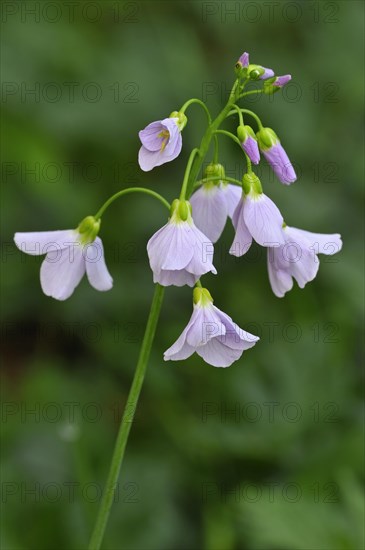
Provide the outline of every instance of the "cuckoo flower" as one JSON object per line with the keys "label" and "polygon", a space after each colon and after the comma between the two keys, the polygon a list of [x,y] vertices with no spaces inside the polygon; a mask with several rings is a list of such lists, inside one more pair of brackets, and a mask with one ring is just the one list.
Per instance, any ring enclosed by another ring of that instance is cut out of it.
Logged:
{"label": "cuckoo flower", "polygon": [[153,275],[154,282],[166,286],[174,285],[179,286],[187,285],[193,286],[202,275],[210,271],[217,274],[212,262],[214,250],[211,240],[202,233],[195,225],[191,213],[191,206],[189,202],[176,199],[173,203],[171,209],[171,216],[167,224],[152,236],[147,245],[149,260]]}
{"label": "cuckoo flower", "polygon": [[289,184],[295,181],[297,177],[294,169],[289,159],[287,154],[281,144],[279,139],[274,131],[269,128],[261,128],[257,133],[257,135],[259,146],[265,157],[280,181],[285,184]]}
{"label": "cuckoo flower", "polygon": [[139,135],[142,145],[139,151],[139,165],[143,171],[151,171],[155,166],[159,166],[165,163],[173,160],[180,154],[182,146],[182,141],[181,132],[187,121],[186,117],[183,113],[173,112],[170,117],[162,120],[150,123],[146,128],[139,132]]}
{"label": "cuckoo flower", "polygon": [[250,159],[253,164],[258,164],[260,160],[260,155],[257,141],[256,136],[253,130],[250,126],[246,125],[240,125],[237,129],[237,135],[243,149]]}
{"label": "cuckoo flower", "polygon": [[252,80],[256,80],[258,79],[265,80],[274,76],[274,71],[271,69],[260,66],[262,65],[249,64],[249,54],[245,51],[240,57],[236,64],[236,69],[239,75],[245,78],[248,78]]}
{"label": "cuckoo flower", "polygon": [[302,288],[316,277],[319,267],[319,260],[316,254],[321,254],[332,255],[340,251],[342,247],[342,242],[340,234],[318,234],[287,226],[284,223],[283,232],[285,241],[285,245],[268,249],[268,271],[270,283],[274,294],[278,297],[283,297],[293,286],[293,277],[297,282],[299,287]]}
{"label": "cuckoo flower", "polygon": [[86,272],[90,284],[100,292],[112,289],[113,282],[105,263],[103,245],[101,239],[97,235],[100,225],[100,220],[96,221],[92,216],[88,216],[80,224],[76,230],[67,230],[43,232],[16,233],[14,239],[17,246],[21,251],[31,255],[46,255],[41,266],[40,274],[41,288],[46,295],[59,300],[65,300],[70,297]]}
{"label": "cuckoo flower", "polygon": [[260,180],[254,173],[246,174],[243,179],[243,190],[242,197],[234,213],[232,221],[236,232],[229,253],[238,257],[243,255],[249,250],[253,238],[259,244],[266,247],[273,246],[278,246],[285,243],[282,231],[283,218],[279,210],[270,198],[265,195],[262,191]]}
{"label": "cuckoo flower", "polygon": [[205,178],[214,177],[221,177],[221,180],[212,180],[205,183],[193,194],[190,200],[194,222],[199,230],[201,231],[214,243],[218,240],[222,233],[228,216],[232,218],[235,209],[240,199],[241,193],[241,188],[224,182],[225,173],[222,164],[210,163],[205,170],[204,175]]}
{"label": "cuckoo flower", "polygon": [[186,327],[178,339],[164,354],[164,360],[182,360],[188,358],[195,352],[209,364],[215,367],[227,367],[239,359],[244,351],[254,346],[259,338],[243,330],[234,323],[230,317],[214,306],[212,298],[208,290],[204,288],[194,288],[194,304],[193,313]]}

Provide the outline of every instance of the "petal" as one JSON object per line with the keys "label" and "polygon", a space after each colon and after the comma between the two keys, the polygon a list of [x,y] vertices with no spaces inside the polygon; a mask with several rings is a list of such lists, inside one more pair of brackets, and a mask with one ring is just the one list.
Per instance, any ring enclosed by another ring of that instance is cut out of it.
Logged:
{"label": "petal", "polygon": [[217,338],[212,338],[214,339],[208,341],[206,345],[197,348],[196,353],[203,358],[205,362],[215,367],[227,367],[240,358],[242,354],[242,350],[237,349],[233,349],[220,342]]}
{"label": "petal", "polygon": [[342,244],[341,235],[337,234],[328,234],[314,233],[296,228],[292,227],[286,227],[286,232],[291,239],[297,242],[305,244],[316,253],[319,253],[328,255],[332,255],[338,252],[342,249]]}
{"label": "petal", "polygon": [[78,245],[73,247],[68,247],[58,252],[56,258],[54,252],[47,255],[42,264],[40,272],[40,277],[42,289],[45,294],[59,300],[64,300],[71,296],[74,290],[81,280],[85,272],[85,261],[83,255],[82,246]]}
{"label": "petal", "polygon": [[179,337],[172,346],[165,351],[164,356],[164,361],[171,360],[181,360],[185,359],[189,357],[194,353],[195,349],[186,343],[186,335],[189,329],[190,325],[190,320],[186,327]]}
{"label": "petal", "polygon": [[139,137],[144,148],[150,151],[159,151],[163,142],[163,138],[157,136],[165,129],[161,121],[156,121],[149,124],[146,128],[139,132]]}
{"label": "petal", "polygon": [[224,229],[227,218],[227,203],[224,192],[217,185],[209,188],[202,186],[192,196],[190,200],[193,218],[196,227],[214,243],[219,239]]}
{"label": "petal", "polygon": [[242,144],[243,149],[250,159],[254,164],[258,164],[260,160],[260,154],[258,144],[256,140],[251,136],[249,136]]}
{"label": "petal", "polygon": [[[182,269],[189,263],[193,255],[194,245],[195,240],[189,224],[185,223],[177,224],[173,222],[169,222],[154,234],[148,242],[147,248],[151,269],[154,271]],[[175,248],[178,244],[179,248]]]}
{"label": "petal", "polygon": [[100,238],[96,237],[95,241],[84,247],[84,251],[83,251],[86,267],[86,271],[87,277],[91,285],[97,290],[102,291],[106,291],[111,289],[113,285],[113,280],[108,271],[105,261],[103,244]]}
{"label": "petal", "polygon": [[272,246],[276,244],[284,244],[285,240],[282,231],[283,218],[279,210],[270,198],[263,193],[259,195],[253,195],[250,193],[245,199],[243,211],[244,220],[253,238],[262,246]]}
{"label": "petal", "polygon": [[280,181],[285,184],[289,184],[295,181],[297,178],[295,171],[290,161],[286,152],[280,143],[276,143],[269,149],[263,151],[264,156],[272,168],[274,172]]}
{"label": "petal", "polygon": [[252,243],[252,236],[247,227],[244,220],[243,210],[244,208],[244,202],[245,201],[241,200],[238,205],[233,215],[232,220],[234,226],[236,231],[234,239],[229,251],[230,254],[239,257],[245,254],[249,249]]}
{"label": "petal", "polygon": [[161,156],[164,153],[160,150],[152,152],[148,150],[143,146],[139,149],[138,160],[140,168],[144,171],[151,171],[154,167],[163,163],[163,159],[161,162]]}
{"label": "petal", "polygon": [[226,331],[225,327],[221,320],[214,310],[213,304],[204,306],[195,305],[192,317],[191,318],[189,330],[187,334],[187,343],[194,348],[205,345],[210,339],[224,335]]}
{"label": "petal", "polygon": [[290,74],[286,75],[280,76],[279,75],[273,83],[274,86],[282,87],[288,83],[291,79],[292,78]]}
{"label": "petal", "polygon": [[290,267],[289,267],[291,275],[295,278],[300,288],[304,288],[304,286],[315,278],[318,272],[319,267],[319,263],[318,258],[314,255],[312,250],[303,249],[299,257],[296,261],[290,263]]}
{"label": "petal", "polygon": [[242,190],[240,186],[229,184],[222,184],[221,187],[225,195],[227,206],[228,217],[232,218],[235,211],[239,203],[242,196]]}
{"label": "petal", "polygon": [[17,247],[23,252],[32,255],[39,255],[46,254],[53,250],[56,252],[65,248],[76,241],[79,236],[77,232],[73,230],[58,230],[60,231],[36,232],[19,232],[14,234],[14,240]]}
{"label": "petal", "polygon": [[280,249],[268,248],[267,262],[268,268],[268,272],[270,284],[274,294],[278,297],[284,297],[285,293],[291,290],[293,286],[293,281],[292,277],[290,273],[284,269],[280,268],[275,260],[275,254],[278,254]]}
{"label": "petal", "polygon": [[212,262],[214,251],[213,243],[193,224],[192,228],[195,238],[195,242],[192,259],[186,267],[187,271],[197,276],[198,278],[209,271],[216,275],[217,272]]}
{"label": "petal", "polygon": [[179,287],[187,285],[191,287],[195,285],[199,277],[183,269],[184,270],[176,270],[172,271],[166,270],[154,271],[154,275],[153,277],[154,283],[158,283],[164,286],[169,286],[173,285]]}
{"label": "petal", "polygon": [[212,306],[217,316],[224,325],[226,330],[225,335],[220,338],[220,341],[230,348],[244,350],[249,349],[254,346],[259,339],[260,338],[242,329],[225,313],[220,310],[215,306]]}

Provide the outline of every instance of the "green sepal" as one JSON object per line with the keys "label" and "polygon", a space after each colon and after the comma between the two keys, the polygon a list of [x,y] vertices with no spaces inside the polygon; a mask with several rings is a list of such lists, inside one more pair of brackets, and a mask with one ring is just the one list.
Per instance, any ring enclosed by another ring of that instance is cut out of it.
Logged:
{"label": "green sepal", "polygon": [[90,243],[94,241],[99,232],[100,227],[101,223],[101,217],[97,221],[94,216],[87,216],[82,220],[77,228],[78,233],[80,234],[82,243],[85,244]]}
{"label": "green sepal", "polygon": [[181,131],[184,129],[187,123],[187,119],[188,120],[185,114],[179,111],[173,111],[169,116],[169,118],[178,118],[178,122],[177,123],[180,130]]}
{"label": "green sepal", "polygon": [[204,179],[215,178],[221,178],[221,180],[214,180],[207,182],[204,183],[205,186],[209,186],[211,184],[215,185],[219,185],[222,179],[223,181],[225,177],[225,170],[223,165],[219,163],[214,163],[212,162],[207,165],[203,173]]}
{"label": "green sepal", "polygon": [[251,137],[256,140],[256,136],[254,130],[248,125],[239,125],[237,129],[237,136],[241,143],[245,142],[248,137]]}
{"label": "green sepal", "polygon": [[195,287],[193,291],[193,302],[196,306],[198,304],[204,306],[208,305],[212,303],[213,303],[213,299],[208,289],[201,287]]}
{"label": "green sepal", "polygon": [[175,221],[187,221],[191,216],[192,212],[192,208],[190,202],[185,200],[175,199],[171,205],[170,213],[170,217],[174,217]]}
{"label": "green sepal", "polygon": [[250,80],[259,80],[260,76],[261,76],[265,73],[265,69],[262,66],[250,64],[248,67],[248,76]]}
{"label": "green sepal", "polygon": [[269,149],[274,145],[280,142],[279,138],[273,130],[269,128],[261,128],[256,134],[259,146],[261,150],[265,150]]}
{"label": "green sepal", "polygon": [[245,173],[242,179],[242,184],[243,190],[246,195],[252,192],[255,194],[261,194],[262,192],[262,187],[261,182],[257,175],[253,172]]}
{"label": "green sepal", "polygon": [[280,91],[281,87],[279,86],[274,86],[273,84],[275,81],[277,77],[275,76],[273,77],[268,79],[264,81],[264,83],[263,92],[268,95],[271,95],[279,91]]}

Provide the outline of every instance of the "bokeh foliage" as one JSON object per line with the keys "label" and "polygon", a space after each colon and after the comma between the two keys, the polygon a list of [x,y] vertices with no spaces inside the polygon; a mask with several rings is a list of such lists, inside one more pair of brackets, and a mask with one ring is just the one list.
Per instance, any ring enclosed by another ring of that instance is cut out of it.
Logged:
{"label": "bokeh foliage", "polygon": [[[178,336],[191,313],[191,289],[168,288],[139,408],[128,447],[119,490],[104,542],[104,549],[239,549],[358,550],[364,547],[363,522],[362,356],[363,274],[362,196],[363,184],[362,144],[363,60],[361,49],[364,5],[359,1],[313,2],[76,2],[74,19],[66,3],[2,2],[2,99],[3,117],[2,192],[3,393],[4,405],[2,475],[3,498],[2,549],[85,548],[96,511],[95,491],[103,486],[123,405],[129,388],[153,289],[144,245],[151,234],[165,222],[166,213],[148,197],[130,196],[109,209],[101,226],[107,262],[116,284],[110,293],[96,293],[84,280],[70,300],[60,303],[43,296],[38,282],[40,259],[21,255],[11,243],[14,232],[75,227],[83,216],[94,213],[109,195],[130,183],[149,186],[172,200],[177,195],[190,149],[199,142],[206,118],[193,106],[183,136],[185,149],[177,160],[145,175],[137,166],[138,131],[149,122],[168,115],[190,97],[205,99],[214,113],[220,108],[232,83],[234,63],[243,50],[250,51],[252,60],[293,76],[294,85],[284,94],[249,102],[267,124],[276,130],[301,176],[289,189],[275,180],[263,163],[261,173],[265,190],[280,207],[288,224],[310,230],[342,234],[345,248],[336,258],[322,259],[318,278],[304,290],[295,289],[281,301],[273,296],[268,283],[265,254],[257,246],[239,261],[227,253],[233,233],[230,223],[218,245],[215,264],[220,275],[205,277],[216,303],[246,329],[261,336],[261,342],[228,370],[213,369],[196,356],[182,363],[163,363],[162,354]],[[229,175],[240,178],[244,169],[243,158],[231,143],[221,142],[221,157]],[[78,482],[71,499],[71,483]]]}

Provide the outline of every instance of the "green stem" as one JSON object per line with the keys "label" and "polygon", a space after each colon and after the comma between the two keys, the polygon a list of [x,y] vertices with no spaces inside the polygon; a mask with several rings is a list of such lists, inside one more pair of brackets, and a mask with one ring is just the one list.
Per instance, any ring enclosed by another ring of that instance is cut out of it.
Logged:
{"label": "green stem", "polygon": [[135,187],[124,189],[116,193],[105,202],[94,217],[98,219],[102,216],[105,211],[115,200],[124,195],[135,192],[144,193],[152,196],[159,200],[165,206],[170,210],[170,205],[166,199],[156,192],[147,188]]}
{"label": "green stem", "polygon": [[234,104],[233,107],[237,112],[239,117],[239,123],[242,127],[244,124],[243,117],[241,109],[238,105]]}
{"label": "green stem", "polygon": [[215,134],[219,134],[224,135],[228,137],[237,143],[242,149],[241,144],[241,143],[238,138],[238,137],[231,133],[231,132],[224,130],[216,130]]}
{"label": "green stem", "polygon": [[219,144],[217,135],[214,135],[214,150],[213,161],[216,165],[218,163],[219,157]]}
{"label": "green stem", "polygon": [[180,112],[185,113],[186,109],[192,104],[197,104],[201,106],[204,110],[207,116],[208,120],[208,124],[210,125],[212,120],[210,112],[208,108],[203,101],[200,100],[196,98],[194,98],[189,100],[181,107]]}
{"label": "green stem", "polygon": [[198,148],[194,148],[191,152],[188,161],[184,176],[180,194],[180,200],[185,200],[185,197],[191,169],[195,157],[200,154],[200,152]]}
{"label": "green stem", "polygon": [[106,484],[97,518],[89,545],[89,550],[99,550],[101,545],[108,520],[118,480],[126,446],[142,386],[150,353],[162,304],[164,293],[164,287],[156,284],[155,290],[148,320],[143,340],[135,373],[124,411],[115,446],[111,464]]}
{"label": "green stem", "polygon": [[240,99],[246,96],[255,94],[255,95],[264,93],[264,90],[249,90],[251,91],[244,92],[244,93],[240,95],[238,99]]}
{"label": "green stem", "polygon": [[231,91],[227,104],[219,114],[213,121],[207,129],[201,141],[199,149],[200,154],[195,158],[191,169],[187,187],[187,198],[189,198],[193,190],[194,185],[207,153],[208,152],[211,140],[215,132],[223,121],[224,121],[228,113],[237,99],[237,89],[240,81],[236,80]]}
{"label": "green stem", "polygon": [[[242,113],[246,113],[251,116],[255,119],[260,129],[263,127],[262,123],[260,119],[253,111],[246,109],[240,108],[240,110]],[[236,111],[234,110],[232,111],[230,111],[227,115],[227,117],[236,114]]]}

